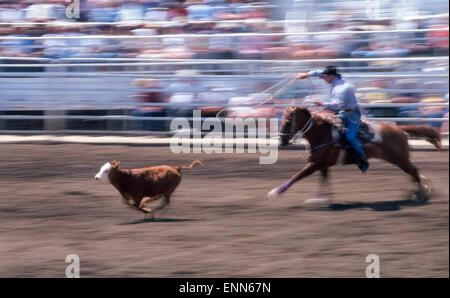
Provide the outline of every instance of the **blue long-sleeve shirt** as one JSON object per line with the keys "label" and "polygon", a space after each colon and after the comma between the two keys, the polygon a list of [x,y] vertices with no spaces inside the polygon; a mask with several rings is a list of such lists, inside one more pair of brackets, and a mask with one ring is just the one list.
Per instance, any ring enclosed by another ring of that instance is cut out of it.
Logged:
{"label": "blue long-sleeve shirt", "polygon": [[[353,85],[352,85],[341,78],[340,79],[337,75],[333,80],[330,85],[330,97],[329,102],[323,103],[323,108],[334,111],[347,110],[352,110],[358,108],[357,100],[355,94]],[[322,75],[323,71],[320,70],[309,71],[309,75],[317,77]]]}

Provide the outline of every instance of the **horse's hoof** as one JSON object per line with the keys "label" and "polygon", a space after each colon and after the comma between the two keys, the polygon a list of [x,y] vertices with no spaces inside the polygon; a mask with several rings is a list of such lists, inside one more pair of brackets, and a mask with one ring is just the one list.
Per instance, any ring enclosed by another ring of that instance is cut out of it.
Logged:
{"label": "horse's hoof", "polygon": [[269,200],[273,200],[277,198],[279,196],[278,192],[278,188],[275,188],[271,190],[268,194],[268,198]]}
{"label": "horse's hoof", "polygon": [[415,201],[422,203],[427,202],[429,200],[429,196],[423,192],[419,191],[418,191],[414,193],[412,197],[412,200]]}
{"label": "horse's hoof", "polygon": [[431,181],[430,179],[423,175],[420,175],[421,180],[421,184],[422,190],[426,196],[430,196],[432,192]]}
{"label": "horse's hoof", "polygon": [[325,198],[315,198],[309,199],[304,202],[304,205],[307,207],[319,208],[320,207],[326,207],[331,203],[331,199],[329,198],[323,197]]}
{"label": "horse's hoof", "polygon": [[424,195],[428,197],[429,195],[430,197],[432,192],[431,190],[431,186],[429,185],[424,184],[423,187],[423,191]]}

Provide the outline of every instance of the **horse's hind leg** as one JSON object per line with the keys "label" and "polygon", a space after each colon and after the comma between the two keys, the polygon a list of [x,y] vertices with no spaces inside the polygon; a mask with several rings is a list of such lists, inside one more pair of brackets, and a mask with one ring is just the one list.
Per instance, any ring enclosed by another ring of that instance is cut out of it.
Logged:
{"label": "horse's hind leg", "polygon": [[395,164],[401,169],[412,177],[414,182],[418,185],[419,189],[419,191],[416,196],[416,198],[422,201],[424,201],[428,200],[430,195],[431,195],[431,189],[429,185],[428,180],[425,176],[421,175],[419,175],[419,171],[415,165],[411,163],[409,159],[398,161],[397,161],[393,164]]}

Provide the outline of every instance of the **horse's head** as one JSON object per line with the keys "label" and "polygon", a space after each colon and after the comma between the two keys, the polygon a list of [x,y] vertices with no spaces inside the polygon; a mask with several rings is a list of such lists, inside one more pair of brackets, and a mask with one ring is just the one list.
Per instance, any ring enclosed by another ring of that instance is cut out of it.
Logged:
{"label": "horse's head", "polygon": [[111,172],[119,169],[120,161],[118,160],[113,160],[113,161],[105,163],[100,169],[98,173],[95,175],[95,179],[98,180],[102,179],[103,177]]}
{"label": "horse's head", "polygon": [[297,132],[305,127],[307,123],[312,117],[310,111],[305,107],[291,107],[287,108],[283,116],[281,125],[280,130],[280,138],[281,146],[285,146],[289,145],[290,140],[295,136]]}

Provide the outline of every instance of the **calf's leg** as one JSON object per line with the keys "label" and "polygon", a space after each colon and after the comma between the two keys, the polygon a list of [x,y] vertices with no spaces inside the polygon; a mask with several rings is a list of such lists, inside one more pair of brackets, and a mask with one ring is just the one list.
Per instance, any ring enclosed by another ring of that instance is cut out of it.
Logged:
{"label": "calf's leg", "polygon": [[159,205],[154,208],[153,207],[153,212],[154,212],[161,209],[165,207],[169,204],[170,200],[170,197],[167,195],[163,195],[163,196]]}
{"label": "calf's leg", "polygon": [[146,203],[154,201],[161,198],[162,195],[156,195],[158,196],[148,197],[143,198],[139,204],[139,207],[137,208],[141,208],[144,207]]}

